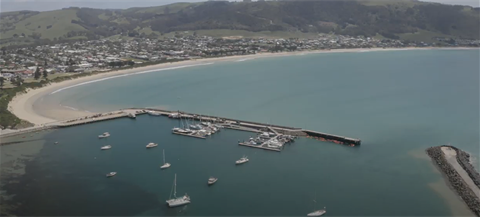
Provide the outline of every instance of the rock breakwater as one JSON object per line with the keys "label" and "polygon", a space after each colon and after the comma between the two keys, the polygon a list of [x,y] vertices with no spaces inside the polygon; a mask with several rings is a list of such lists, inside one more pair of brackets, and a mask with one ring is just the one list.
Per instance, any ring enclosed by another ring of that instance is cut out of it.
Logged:
{"label": "rock breakwater", "polygon": [[[477,197],[473,191],[467,184],[460,175],[455,169],[446,159],[444,153],[441,149],[442,146],[437,146],[438,147],[431,147],[426,150],[426,152],[437,166],[443,172],[447,178],[450,184],[457,193],[476,216],[480,217],[480,198]],[[460,149],[450,146],[443,146],[444,147],[450,147],[454,149],[461,154],[457,154],[457,161],[459,157],[463,161],[468,154],[464,152],[458,151]],[[472,166],[474,172],[473,166],[468,163],[468,157],[466,161],[468,165]],[[459,160],[459,164],[463,166]],[[466,170],[469,175],[470,177],[470,173]],[[466,165],[467,169],[469,167]]]}

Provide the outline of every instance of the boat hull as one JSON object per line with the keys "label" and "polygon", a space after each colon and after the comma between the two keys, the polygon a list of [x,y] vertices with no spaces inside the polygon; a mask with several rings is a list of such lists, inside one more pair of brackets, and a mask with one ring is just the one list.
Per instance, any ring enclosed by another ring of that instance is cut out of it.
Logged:
{"label": "boat hull", "polygon": [[319,210],[321,211],[317,211],[307,214],[307,216],[321,216],[325,214],[327,212],[323,210]]}
{"label": "boat hull", "polygon": [[176,207],[184,205],[191,203],[190,200],[178,199],[171,199],[173,200],[168,200],[166,201],[168,206],[171,207]]}

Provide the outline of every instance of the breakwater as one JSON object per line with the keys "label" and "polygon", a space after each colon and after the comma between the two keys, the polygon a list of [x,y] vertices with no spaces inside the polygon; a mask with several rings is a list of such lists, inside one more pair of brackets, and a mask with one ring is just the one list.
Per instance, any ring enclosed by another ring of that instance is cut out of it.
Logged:
{"label": "breakwater", "polygon": [[[468,185],[465,181],[453,166],[446,160],[445,154],[442,150],[442,147],[447,147],[451,148],[451,146],[439,146],[435,147],[431,147],[425,150],[427,154],[428,154],[435,164],[447,178],[450,184],[453,188],[466,204],[469,208],[476,216],[480,217],[480,198],[476,196],[472,189]],[[459,150],[456,147],[455,150]]]}
{"label": "breakwater", "polygon": [[361,140],[352,138],[325,133],[300,128],[270,124],[260,123],[258,122],[241,120],[229,118],[214,116],[197,114],[180,111],[171,111],[162,109],[146,108],[131,108],[128,110],[139,110],[143,111],[147,110],[156,112],[161,115],[169,116],[170,117],[175,114],[179,117],[202,121],[209,121],[213,122],[226,124],[227,128],[240,130],[249,128],[253,130],[264,131],[268,131],[273,130],[279,133],[295,136],[306,136],[318,138],[322,138],[322,141],[333,142],[338,144],[342,144],[350,146],[358,146],[361,144]]}
{"label": "breakwater", "polygon": [[172,111],[160,109],[148,108],[130,108],[106,113],[101,113],[85,117],[51,123],[46,126],[37,126],[27,131],[16,131],[18,132],[0,135],[0,137],[6,137],[16,135],[23,133],[33,132],[47,129],[56,128],[68,127],[109,120],[120,118],[127,117],[131,114],[141,115],[150,112],[154,112],[159,115],[171,117],[180,117],[194,120],[212,122],[221,124],[225,127],[231,129],[248,131],[253,132],[265,132],[272,131],[287,135],[313,137],[323,141],[352,146],[358,146],[361,144],[361,140],[347,137],[324,133],[300,128],[276,125],[228,118],[206,115],[197,114],[179,111]]}
{"label": "breakwater", "polygon": [[480,188],[480,175],[479,173],[470,162],[470,155],[467,153],[453,146],[447,146],[445,147],[449,147],[453,149],[457,152],[457,156],[456,157],[458,162],[471,178],[475,184],[476,186]]}

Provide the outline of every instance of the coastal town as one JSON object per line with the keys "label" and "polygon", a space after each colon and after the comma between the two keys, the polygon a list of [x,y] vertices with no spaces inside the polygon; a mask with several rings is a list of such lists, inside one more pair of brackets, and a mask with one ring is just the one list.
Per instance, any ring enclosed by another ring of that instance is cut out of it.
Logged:
{"label": "coastal town", "polygon": [[56,76],[65,76],[82,73],[101,72],[124,68],[149,65],[161,63],[204,58],[244,55],[263,53],[344,49],[365,48],[363,49],[376,48],[431,47],[480,47],[480,40],[456,40],[437,38],[438,43],[431,43],[372,38],[359,36],[355,37],[325,34],[320,34],[314,39],[297,39],[238,38],[232,37],[228,38],[218,38],[194,35],[178,35],[174,37],[163,39],[135,38],[131,39],[107,39],[75,42],[17,48],[3,48],[0,57],[1,87],[12,87],[20,85],[25,81]]}

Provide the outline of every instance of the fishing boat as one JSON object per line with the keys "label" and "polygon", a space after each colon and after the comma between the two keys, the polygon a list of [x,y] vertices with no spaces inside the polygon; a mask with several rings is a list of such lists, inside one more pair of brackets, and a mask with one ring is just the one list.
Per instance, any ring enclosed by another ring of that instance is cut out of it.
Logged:
{"label": "fishing boat", "polygon": [[164,169],[168,168],[172,165],[170,163],[166,163],[165,160],[165,153],[163,149],[163,162],[164,164],[159,168]]}
{"label": "fishing boat", "polygon": [[218,180],[218,178],[212,177],[211,176],[208,180],[208,185],[211,185],[217,182]]}
{"label": "fishing boat", "polygon": [[176,173],[175,176],[173,187],[172,189],[173,191],[173,197],[172,199],[171,194],[169,200],[166,201],[169,207],[173,207],[185,205],[191,203],[190,197],[186,194],[184,196],[180,197],[177,198],[176,193]]}
{"label": "fishing boat", "polygon": [[110,136],[111,135],[107,132],[104,132],[104,133],[98,136],[98,138],[102,139],[100,138],[106,138]]}
{"label": "fishing boat", "polygon": [[107,173],[106,176],[107,178],[115,176],[117,173],[118,172],[109,172],[111,173]]}
{"label": "fishing boat", "polygon": [[101,146],[101,150],[107,150],[112,148],[112,146],[111,145],[107,145],[102,147]]}
{"label": "fishing boat", "polygon": [[323,208],[325,209],[317,210],[316,209],[316,192],[315,194],[315,199],[313,200],[314,204],[314,210],[316,210],[312,212],[307,214],[307,216],[321,216],[325,214],[326,212],[326,207]]}
{"label": "fishing boat", "polygon": [[146,148],[151,148],[156,147],[159,145],[154,143],[150,143],[146,145]]}
{"label": "fishing boat", "polygon": [[236,161],[236,163],[237,165],[245,163],[249,161],[249,159],[245,156]]}

